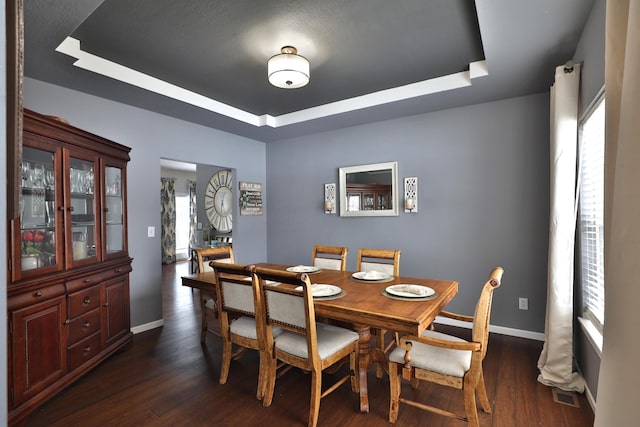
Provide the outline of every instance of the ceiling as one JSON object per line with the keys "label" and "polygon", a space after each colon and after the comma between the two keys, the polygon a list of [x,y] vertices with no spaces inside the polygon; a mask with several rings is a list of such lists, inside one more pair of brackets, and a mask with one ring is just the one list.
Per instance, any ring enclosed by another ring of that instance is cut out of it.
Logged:
{"label": "ceiling", "polygon": [[[547,91],[553,79],[554,67],[571,59],[594,0],[351,0],[191,0],[185,3],[172,0],[25,0],[25,76],[64,87],[265,142],[432,111]],[[311,79],[307,86],[296,89],[278,89],[267,83],[266,61],[286,45],[292,45],[310,61]]]}

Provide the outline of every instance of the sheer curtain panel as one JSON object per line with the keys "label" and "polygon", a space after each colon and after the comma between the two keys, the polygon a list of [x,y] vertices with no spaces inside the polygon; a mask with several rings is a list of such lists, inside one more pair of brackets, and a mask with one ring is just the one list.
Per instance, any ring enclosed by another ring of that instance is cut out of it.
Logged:
{"label": "sheer curtain panel", "polygon": [[538,363],[540,373],[537,380],[544,384],[567,390],[584,391],[584,381],[580,374],[573,371],[573,320],[574,280],[574,257],[576,218],[576,182],[578,94],[580,79],[580,63],[572,66],[560,66],[556,68],[555,83],[551,88],[550,123],[550,219],[546,318],[545,329],[545,342]]}

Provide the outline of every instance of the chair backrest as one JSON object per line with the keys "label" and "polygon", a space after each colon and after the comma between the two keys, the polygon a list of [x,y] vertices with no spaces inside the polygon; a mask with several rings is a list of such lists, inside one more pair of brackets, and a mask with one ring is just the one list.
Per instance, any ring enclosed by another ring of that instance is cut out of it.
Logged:
{"label": "chair backrest", "polygon": [[376,249],[360,248],[358,254],[356,269],[359,271],[380,271],[395,276],[399,276],[399,263],[401,251],[399,250],[390,250]]}
{"label": "chair backrest", "polygon": [[254,285],[252,276],[255,266],[252,265],[248,266],[223,262],[213,261],[213,268],[216,278],[217,305],[221,316],[227,313],[233,313],[252,317],[256,317],[256,306],[259,305],[260,299],[259,293]]}
{"label": "chair backrest", "polygon": [[[254,276],[259,285],[264,311],[260,315],[266,326],[277,326],[306,336],[308,351],[311,359],[318,359],[316,327],[311,283],[307,273],[293,273],[277,270],[255,267]],[[266,281],[278,282],[271,284]],[[302,291],[295,289],[301,287]],[[284,284],[292,286],[282,286]]]}
{"label": "chair backrest", "polygon": [[200,248],[195,250],[198,264],[198,271],[202,273],[212,271],[210,264],[211,261],[234,263],[234,254],[231,246]]}
{"label": "chair backrest", "polygon": [[346,270],[346,260],[348,251],[348,247],[329,246],[315,245],[312,254],[312,265],[320,268],[334,270]]}
{"label": "chair backrest", "polygon": [[472,334],[473,341],[482,343],[482,358],[483,360],[487,350],[488,332],[490,320],[493,292],[497,288],[501,285],[501,281],[504,271],[502,267],[495,267],[492,271],[484,285],[475,310]]}

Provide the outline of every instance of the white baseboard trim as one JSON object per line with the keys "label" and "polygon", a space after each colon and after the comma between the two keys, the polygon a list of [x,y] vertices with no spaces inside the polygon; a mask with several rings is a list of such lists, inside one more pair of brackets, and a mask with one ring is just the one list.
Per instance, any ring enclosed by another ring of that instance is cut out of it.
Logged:
{"label": "white baseboard trim", "polygon": [[131,327],[131,331],[135,334],[141,333],[150,330],[161,327],[164,325],[164,319],[160,319],[155,321],[141,325],[133,327]]}
{"label": "white baseboard trim", "polygon": [[[518,337],[540,341],[545,341],[545,337],[544,333],[540,333],[524,330],[492,325],[490,325],[489,330],[491,332],[511,336]],[[437,323],[471,329],[472,325],[471,323],[448,318],[440,316],[436,316],[435,323]]]}

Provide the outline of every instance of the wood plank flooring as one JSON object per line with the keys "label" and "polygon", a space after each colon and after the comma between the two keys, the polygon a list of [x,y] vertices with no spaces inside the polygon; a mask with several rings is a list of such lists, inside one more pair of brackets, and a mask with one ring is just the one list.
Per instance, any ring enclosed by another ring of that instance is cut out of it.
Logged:
{"label": "wood plank flooring", "polygon": [[[198,292],[181,286],[180,277],[188,273],[187,262],[163,267],[163,308],[164,326],[135,336],[131,348],[116,354],[32,414],[27,426],[306,426],[310,392],[310,376],[293,369],[277,381],[273,404],[265,409],[255,397],[258,368],[257,353],[248,352],[240,359],[232,363],[228,382],[224,386],[218,383],[221,349],[219,338],[209,334],[205,346],[200,345]],[[541,342],[492,334],[484,367],[488,394],[493,408],[491,415],[480,412],[480,423],[482,427],[563,426],[580,427],[593,425],[593,413],[584,396],[579,396],[580,409],[553,402],[551,389],[538,383],[536,363],[542,346]],[[389,384],[387,377],[377,380],[373,368],[369,374],[370,414],[361,414],[358,410],[358,396],[345,384],[321,402],[319,417],[319,426],[388,426]],[[418,390],[412,390],[408,384],[403,384],[403,394],[464,415],[462,392],[434,385],[421,384]],[[467,424],[401,404],[397,426],[464,426]],[[439,330],[458,333],[468,339],[469,331],[443,326]]]}

